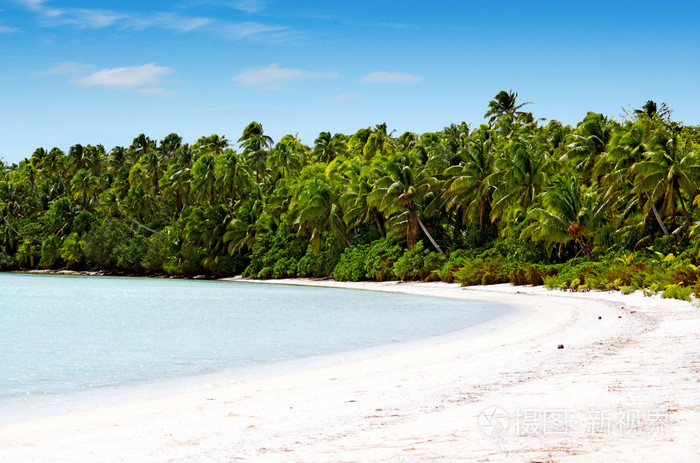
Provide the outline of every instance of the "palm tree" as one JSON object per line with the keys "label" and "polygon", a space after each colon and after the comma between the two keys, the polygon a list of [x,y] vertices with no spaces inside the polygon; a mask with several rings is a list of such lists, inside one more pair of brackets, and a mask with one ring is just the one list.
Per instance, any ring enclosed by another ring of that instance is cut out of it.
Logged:
{"label": "palm tree", "polygon": [[131,187],[129,191],[128,196],[136,194],[134,189],[135,185],[140,187],[140,193],[145,195],[149,206],[153,215],[153,219],[156,219],[157,214],[150,195],[149,188],[151,183],[147,169],[143,167],[142,163],[136,162],[131,168],[128,179]]}
{"label": "palm tree", "polygon": [[97,201],[97,197],[101,189],[99,179],[86,169],[80,169],[74,176],[71,182],[71,191],[72,189],[74,199],[82,198],[83,207],[86,208],[90,204]]}
{"label": "palm tree", "polygon": [[442,254],[442,251],[421,220],[420,211],[424,199],[433,195],[433,188],[437,186],[437,180],[433,177],[428,176],[426,170],[420,167],[412,168],[404,158],[403,162],[390,161],[386,167],[386,176],[378,180],[373,191],[368,198],[369,204],[375,206],[388,219],[387,226],[395,235],[405,230],[408,249],[412,249],[418,241],[419,226],[436,249]]}
{"label": "palm tree", "polygon": [[548,182],[549,176],[553,168],[553,164],[545,149],[530,142],[524,142],[518,141],[510,145],[505,156],[496,161],[497,171],[487,181],[496,188],[493,193],[492,212],[492,221],[499,219],[509,209],[515,208],[516,215],[522,216],[535,201],[537,197]]}
{"label": "palm tree", "polygon": [[494,189],[488,179],[495,173],[495,157],[491,149],[491,142],[479,138],[468,143],[468,149],[462,155],[464,162],[460,165],[447,168],[442,176],[446,178],[443,197],[446,201],[447,209],[458,209],[463,211],[463,219],[478,216],[480,232],[484,228]]}
{"label": "palm tree", "polygon": [[200,198],[208,201],[211,206],[216,205],[216,159],[213,154],[207,153],[199,158],[194,164],[192,168],[192,176],[193,184],[197,191]]}
{"label": "palm tree", "polygon": [[211,153],[217,155],[221,154],[230,144],[229,140],[224,136],[220,136],[217,134],[212,134],[212,135],[198,139],[195,146],[199,147],[202,151]]}
{"label": "palm tree", "polygon": [[[659,129],[654,134],[649,143],[644,146],[648,149],[644,154],[644,159],[633,165],[631,169],[635,176],[633,192],[644,193],[648,196],[645,207],[648,212],[654,204],[662,200],[662,211],[666,217],[675,217],[677,213],[677,208],[679,204],[686,221],[686,225],[690,226],[692,220],[688,211],[684,197],[693,198],[698,190],[698,182],[700,178],[700,168],[697,155],[692,149],[692,143],[676,134],[671,134],[665,130]],[[662,226],[662,221],[657,217]]]}
{"label": "palm tree", "polygon": [[362,149],[363,154],[368,161],[376,155],[386,156],[395,153],[396,150],[392,138],[387,132],[387,127],[386,122],[375,126],[375,130],[372,131]]}
{"label": "palm tree", "polygon": [[660,107],[655,101],[651,100],[647,100],[647,102],[643,105],[641,109],[636,109],[632,112],[640,118],[645,117],[651,119],[658,118],[667,121],[673,111],[669,108],[666,103],[661,103]]}
{"label": "palm tree", "polygon": [[302,166],[308,150],[297,138],[290,135],[285,135],[275,146],[269,153],[267,161],[270,165],[275,167],[281,170],[284,176],[288,176],[290,172],[299,170]]}
{"label": "palm tree", "polygon": [[216,189],[225,197],[224,203],[228,209],[232,219],[234,216],[233,206],[239,198],[243,198],[244,194],[250,190],[252,183],[252,174],[245,162],[244,158],[231,149],[227,149],[217,158],[216,173]]}
{"label": "palm tree", "polygon": [[228,250],[229,254],[233,254],[247,248],[248,250],[252,249],[259,233],[265,229],[263,215],[264,217],[264,204],[258,190],[253,190],[252,194],[247,195],[239,204],[235,212],[234,217],[227,226],[227,230],[223,238],[228,245]]}
{"label": "palm tree", "polygon": [[343,155],[347,152],[347,148],[344,136],[340,134],[336,134],[331,136],[330,132],[321,132],[314,142],[314,147],[312,153],[318,162],[330,163],[335,158]]}
{"label": "palm tree", "polygon": [[515,116],[519,116],[526,113],[517,110],[528,104],[532,104],[532,102],[526,102],[516,105],[516,102],[518,94],[517,92],[501,90],[488,104],[489,110],[484,114],[484,118],[489,118],[489,123],[492,123],[496,120],[505,115]]}
{"label": "palm tree", "polygon": [[365,221],[371,221],[381,237],[385,236],[382,216],[377,209],[376,206],[370,205],[369,196],[381,174],[375,166],[360,163],[360,158],[355,158],[355,160],[344,163],[343,174],[345,178],[346,189],[339,199],[341,206],[344,211],[344,221],[350,227],[354,227]]}
{"label": "palm tree", "polygon": [[177,151],[182,145],[182,137],[181,137],[175,133],[169,133],[160,143],[158,149],[160,152],[163,159],[167,160],[174,156]]}
{"label": "palm tree", "polygon": [[320,248],[323,231],[329,231],[345,244],[347,240],[346,228],[343,219],[343,213],[338,201],[337,190],[330,185],[327,178],[316,177],[304,183],[299,195],[293,198],[290,207],[290,214],[294,219],[294,223],[299,233],[310,232],[313,253],[317,253]]}
{"label": "palm tree", "polygon": [[584,120],[579,123],[575,133],[572,134],[573,141],[569,146],[569,152],[563,157],[573,163],[575,171],[583,175],[586,182],[590,180],[595,165],[598,159],[605,151],[611,139],[614,132],[614,126],[608,118],[599,113],[588,112]]}
{"label": "palm tree", "polygon": [[174,156],[170,159],[168,169],[161,181],[161,186],[165,194],[175,193],[175,203],[176,214],[182,211],[189,203],[189,199],[191,187],[191,168],[198,155],[197,150],[186,144],[179,148]]}
{"label": "palm tree", "polygon": [[562,245],[573,240],[590,259],[594,256],[592,252],[596,234],[606,219],[613,198],[604,199],[597,191],[595,185],[585,189],[581,187],[577,175],[561,175],[554,178],[551,185],[542,195],[542,206],[534,208],[531,212],[531,224],[523,230],[522,236],[536,240],[541,240],[551,244],[558,244]]}
{"label": "palm tree", "polygon": [[244,130],[242,135],[238,141],[243,149],[243,154],[256,174],[256,181],[260,184],[261,176],[265,171],[267,154],[269,149],[274,143],[271,137],[265,135],[261,124],[257,122],[251,122]]}

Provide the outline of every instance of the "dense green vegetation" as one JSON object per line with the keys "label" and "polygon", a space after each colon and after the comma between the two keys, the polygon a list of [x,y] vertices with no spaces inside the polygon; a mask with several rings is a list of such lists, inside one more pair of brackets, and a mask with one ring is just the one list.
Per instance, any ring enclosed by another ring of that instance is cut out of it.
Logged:
{"label": "dense green vegetation", "polygon": [[306,276],[353,280],[411,279],[457,281],[466,284],[516,283],[578,289],[590,288],[663,291],[673,297],[699,292],[697,254],[700,247],[700,194],[700,127],[673,122],[668,107],[650,101],[620,121],[590,111],[575,127],[536,118],[516,102],[517,93],[501,91],[488,105],[487,123],[473,128],[463,122],[438,132],[393,134],[385,124],[364,128],[351,135],[321,133],[310,148],[288,134],[275,143],[257,122],[249,123],[236,143],[218,135],[205,136],[188,146],[175,133],[158,142],[139,134],[128,147],[74,146],[67,151],[39,148],[20,164],[0,167],[0,269],[41,268],[102,269],[122,273],[227,276],[241,273],[254,279]]}

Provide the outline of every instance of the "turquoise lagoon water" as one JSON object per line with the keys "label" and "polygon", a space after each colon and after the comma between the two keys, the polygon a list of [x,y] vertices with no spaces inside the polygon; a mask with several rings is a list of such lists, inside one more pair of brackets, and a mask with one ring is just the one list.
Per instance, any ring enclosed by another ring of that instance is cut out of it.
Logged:
{"label": "turquoise lagoon water", "polygon": [[147,387],[155,382],[183,378],[202,378],[215,373],[242,374],[245,368],[409,341],[453,332],[513,313],[513,307],[497,304],[355,290],[215,281],[15,274],[0,274],[0,421],[14,420],[31,413],[32,406],[45,414],[49,404],[60,405],[62,398],[96,396],[128,386]]}

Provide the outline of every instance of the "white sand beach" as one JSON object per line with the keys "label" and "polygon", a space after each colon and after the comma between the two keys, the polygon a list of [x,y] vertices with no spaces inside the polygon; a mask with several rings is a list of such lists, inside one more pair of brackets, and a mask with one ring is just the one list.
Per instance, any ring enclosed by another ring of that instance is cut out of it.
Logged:
{"label": "white sand beach", "polygon": [[472,337],[373,354],[271,376],[234,381],[204,390],[157,399],[106,406],[0,427],[0,462],[77,462],[402,461],[700,461],[700,309],[686,302],[615,293],[570,293],[504,285],[465,288],[445,283],[339,283],[332,281],[290,280],[275,283],[320,285],[504,302],[526,306],[530,312],[516,320]]}

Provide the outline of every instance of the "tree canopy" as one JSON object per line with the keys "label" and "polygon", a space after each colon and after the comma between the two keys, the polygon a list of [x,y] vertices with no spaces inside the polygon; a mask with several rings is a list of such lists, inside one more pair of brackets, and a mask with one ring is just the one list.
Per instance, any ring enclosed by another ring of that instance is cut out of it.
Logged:
{"label": "tree canopy", "polygon": [[188,145],[174,132],[158,142],[141,133],[128,146],[74,145],[65,153],[57,148],[40,147],[17,164],[0,164],[0,269],[35,268],[101,269],[133,273],[229,275],[243,272],[252,277],[357,275],[361,278],[414,277],[450,280],[454,256],[496,255],[522,262],[556,265],[574,259],[595,260],[605,255],[664,250],[687,254],[694,263],[700,239],[700,128],[672,121],[669,107],[649,101],[619,121],[591,111],[574,127],[533,117],[514,91],[501,91],[487,104],[486,123],[473,127],[463,122],[436,132],[395,134],[382,122],[350,134],[321,132],[310,147],[291,134],[274,141],[257,121],[247,125],[234,143],[221,134],[207,135]]}

